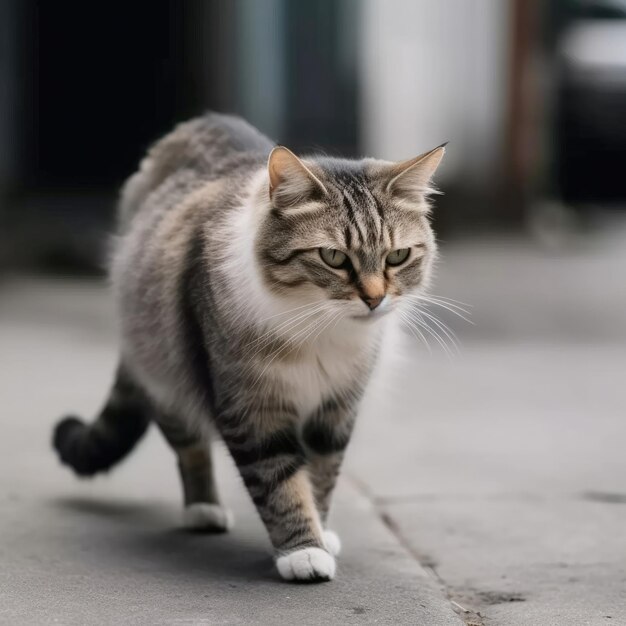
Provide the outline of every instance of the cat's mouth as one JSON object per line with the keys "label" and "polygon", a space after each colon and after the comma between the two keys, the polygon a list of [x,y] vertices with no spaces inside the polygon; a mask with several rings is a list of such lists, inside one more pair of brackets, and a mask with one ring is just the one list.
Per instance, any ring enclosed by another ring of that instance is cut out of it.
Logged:
{"label": "cat's mouth", "polygon": [[365,322],[373,322],[383,317],[391,311],[393,310],[393,302],[391,302],[390,296],[386,295],[372,308],[367,309],[367,308],[362,309],[363,312],[350,316],[353,319]]}
{"label": "cat's mouth", "polygon": [[357,315],[350,316],[351,319],[357,320],[363,322],[372,322],[382,318],[393,310],[389,307],[384,307],[386,308],[377,309]]}

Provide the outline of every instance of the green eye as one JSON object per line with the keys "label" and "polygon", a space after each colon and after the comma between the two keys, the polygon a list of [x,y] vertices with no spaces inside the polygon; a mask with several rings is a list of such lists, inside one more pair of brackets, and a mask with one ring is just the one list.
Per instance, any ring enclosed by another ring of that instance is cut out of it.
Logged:
{"label": "green eye", "polygon": [[346,254],[338,250],[335,249],[319,248],[320,256],[325,263],[331,267],[336,268],[341,268],[346,262],[347,258]]}
{"label": "green eye", "polygon": [[409,256],[410,248],[405,248],[393,251],[387,256],[386,261],[387,265],[392,266],[397,266],[405,262]]}

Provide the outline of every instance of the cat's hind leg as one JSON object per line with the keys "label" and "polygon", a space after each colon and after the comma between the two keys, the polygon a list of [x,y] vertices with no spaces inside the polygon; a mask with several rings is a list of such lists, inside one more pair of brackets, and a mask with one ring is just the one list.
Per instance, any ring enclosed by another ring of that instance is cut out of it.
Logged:
{"label": "cat's hind leg", "polygon": [[187,529],[202,532],[225,532],[232,527],[234,519],[231,511],[221,504],[215,481],[210,439],[206,433],[201,434],[193,432],[191,428],[177,420],[161,415],[156,422],[178,458],[178,466],[183,489],[184,502],[183,523]]}

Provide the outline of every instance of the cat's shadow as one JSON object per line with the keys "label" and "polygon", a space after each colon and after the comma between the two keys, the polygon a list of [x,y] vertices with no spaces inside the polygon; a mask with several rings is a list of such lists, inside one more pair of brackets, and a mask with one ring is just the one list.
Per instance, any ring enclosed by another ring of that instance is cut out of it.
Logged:
{"label": "cat's shadow", "polygon": [[98,499],[87,497],[64,497],[53,500],[53,505],[68,517],[61,539],[68,541],[68,547],[76,558],[80,558],[80,550],[86,549],[97,557],[101,567],[112,566],[134,567],[137,563],[156,572],[180,574],[189,582],[204,585],[211,579],[231,582],[233,587],[237,582],[251,581],[280,582],[273,566],[268,545],[262,546],[257,533],[249,533],[250,525],[243,529],[236,527],[228,533],[205,533],[191,532],[181,527],[175,508],[159,502],[135,502],[113,499]]}

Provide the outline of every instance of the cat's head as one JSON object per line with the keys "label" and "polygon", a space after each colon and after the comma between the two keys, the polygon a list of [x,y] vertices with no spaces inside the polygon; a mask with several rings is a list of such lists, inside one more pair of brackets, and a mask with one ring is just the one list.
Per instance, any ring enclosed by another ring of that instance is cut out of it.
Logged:
{"label": "cat's head", "polygon": [[320,157],[301,160],[284,147],[274,148],[268,162],[270,208],[261,223],[256,242],[256,250],[266,287],[277,295],[304,302],[320,302],[344,312],[344,316],[362,320],[374,319],[393,309],[403,296],[424,288],[428,285],[436,250],[435,238],[428,219],[428,195],[433,192],[431,179],[445,152],[443,145],[411,160],[397,163],[368,159],[357,161]]}

